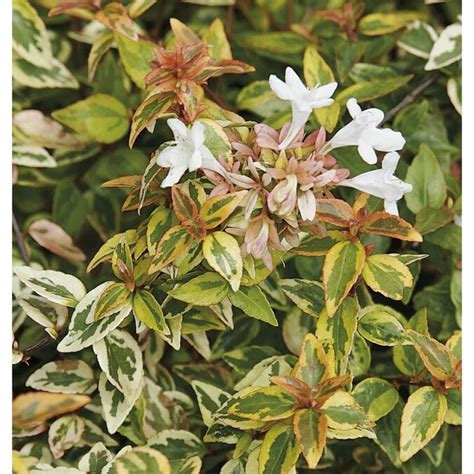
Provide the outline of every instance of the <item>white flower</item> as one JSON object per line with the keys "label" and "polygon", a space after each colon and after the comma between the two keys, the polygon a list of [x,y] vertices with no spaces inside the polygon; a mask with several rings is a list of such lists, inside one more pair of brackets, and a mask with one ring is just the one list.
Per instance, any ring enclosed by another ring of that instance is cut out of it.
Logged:
{"label": "white flower", "polygon": [[291,101],[292,111],[292,120],[290,128],[284,141],[279,145],[279,149],[284,149],[292,142],[302,128],[306,123],[313,109],[325,107],[331,105],[334,101],[331,97],[337,87],[337,83],[333,82],[320,87],[318,85],[311,89],[306,87],[292,68],[287,67],[285,73],[285,83],[274,75],[269,76],[269,83],[271,88],[281,100]]}
{"label": "white flower", "polygon": [[341,147],[354,145],[358,146],[358,151],[361,157],[369,164],[375,164],[377,161],[377,156],[375,150],[386,152],[390,152],[401,150],[405,144],[405,140],[400,132],[396,132],[390,129],[381,129],[377,128],[384,118],[384,114],[380,109],[372,108],[362,111],[355,98],[350,98],[346,105],[349,112],[353,120],[336,133],[326,146],[324,151],[328,152],[333,149]]}
{"label": "white flower", "polygon": [[398,215],[398,210],[396,202],[402,198],[404,194],[412,191],[412,185],[404,182],[394,175],[400,156],[396,151],[386,154],[382,162],[382,168],[377,170],[364,173],[351,179],[343,180],[340,185],[351,187],[363,192],[365,192],[377,197],[384,199],[384,205],[385,211],[391,214]]}
{"label": "white flower", "polygon": [[204,168],[212,170],[220,174],[225,175],[225,171],[221,165],[216,160],[209,149],[204,144],[204,125],[200,122],[195,122],[189,130],[182,121],[173,118],[167,121],[168,125],[172,131],[175,139],[175,144],[166,148],[157,156],[157,165],[170,169],[168,174],[161,184],[162,188],[169,187],[179,182],[180,179],[187,170],[194,171],[200,168]]}

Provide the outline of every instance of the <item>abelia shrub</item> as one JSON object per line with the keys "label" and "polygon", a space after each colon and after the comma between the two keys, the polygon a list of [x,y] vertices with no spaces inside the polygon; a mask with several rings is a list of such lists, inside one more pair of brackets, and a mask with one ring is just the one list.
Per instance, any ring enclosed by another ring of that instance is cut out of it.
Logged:
{"label": "abelia shrub", "polygon": [[397,10],[398,3],[360,2],[187,2],[201,6],[151,0],[121,2],[65,0],[14,0],[14,74],[13,159],[14,173],[13,470],[18,473],[206,473],[405,472],[460,472],[461,379],[460,130],[460,25],[458,1],[438,10],[428,2],[414,11]]}

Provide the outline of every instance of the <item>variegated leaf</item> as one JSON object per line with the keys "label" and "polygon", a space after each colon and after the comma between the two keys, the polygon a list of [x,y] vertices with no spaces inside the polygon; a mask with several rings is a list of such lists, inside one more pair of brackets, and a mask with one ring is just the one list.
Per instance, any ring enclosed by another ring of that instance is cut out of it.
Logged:
{"label": "variegated leaf", "polygon": [[372,423],[362,407],[357,402],[353,395],[340,390],[336,392],[329,398],[325,401],[321,408],[327,419],[329,428],[340,430],[348,430],[356,428],[370,428]]}
{"label": "variegated leaf", "polygon": [[127,331],[116,329],[107,334],[104,338],[93,344],[93,348],[100,366],[106,375],[110,383],[122,392],[126,398],[136,398],[141,389],[143,376],[143,363],[142,354],[137,342]]}
{"label": "variegated leaf", "polygon": [[99,320],[95,320],[96,307],[101,294],[113,283],[105,282],[89,292],[80,302],[75,309],[71,319],[68,332],[64,338],[57,347],[59,352],[76,352],[91,345],[106,336],[109,332],[113,330],[127,317],[131,310],[131,305],[127,300],[122,307],[116,309],[114,312]]}
{"label": "variegated leaf", "polygon": [[382,235],[402,240],[417,242],[422,242],[422,237],[412,225],[403,219],[383,211],[379,211],[371,214],[369,217],[364,223],[361,229],[364,232],[371,234],[375,234]]}
{"label": "variegated leaf", "polygon": [[435,42],[429,56],[428,61],[424,69],[428,71],[443,68],[461,59],[462,51],[462,26],[458,23],[453,23],[445,28],[441,33]]}
{"label": "variegated leaf", "polygon": [[314,388],[327,378],[333,375],[328,363],[328,359],[322,344],[312,333],[306,335],[301,348],[299,359],[294,371],[294,376],[301,380],[312,388]]}
{"label": "variegated leaf", "polygon": [[151,215],[147,225],[146,235],[147,237],[147,245],[150,255],[154,255],[156,252],[157,246],[166,231],[168,231],[177,221],[170,209],[163,208],[159,207]]}
{"label": "variegated leaf", "polygon": [[408,335],[413,342],[414,346],[425,366],[431,374],[439,380],[444,381],[454,374],[456,362],[454,356],[450,350],[444,345],[432,338],[428,335],[419,333],[411,329],[407,330]]}
{"label": "variegated leaf", "polygon": [[46,298],[37,296],[32,294],[19,298],[17,301],[25,313],[33,320],[37,323],[46,328],[56,330],[62,327],[66,322],[68,318],[68,312],[67,307],[59,304],[50,302]]}
{"label": "variegated leaf", "polygon": [[153,330],[166,335],[170,334],[170,331],[166,323],[162,309],[160,305],[151,292],[141,289],[135,293],[133,299],[133,312],[135,316],[149,328]]}
{"label": "variegated leaf", "polygon": [[328,364],[332,372],[338,375],[343,375],[347,373],[349,358],[353,345],[354,336],[356,332],[358,315],[360,310],[357,300],[352,297],[347,297],[333,316],[329,317],[326,310],[322,311],[318,320],[316,328],[316,336],[321,342],[328,357]]}
{"label": "variegated leaf", "polygon": [[114,36],[112,32],[107,31],[95,40],[89,53],[88,60],[88,78],[89,82],[93,81],[97,67],[99,63],[105,54],[109,51],[112,46],[114,42]]}
{"label": "variegated leaf", "polygon": [[403,299],[403,293],[406,288],[411,288],[413,284],[413,277],[407,266],[391,255],[376,254],[368,257],[362,272],[362,276],[364,280],[371,289],[382,294],[387,297],[397,300]]}
{"label": "variegated leaf", "polygon": [[358,331],[363,337],[369,341],[382,346],[390,346],[410,344],[410,340],[408,337],[402,324],[394,315],[389,312],[389,309],[381,305],[372,305],[364,307],[360,313],[358,325]]}
{"label": "variegated leaf", "polygon": [[115,433],[123,423],[133,407],[140,394],[140,390],[136,391],[133,398],[125,398],[122,392],[116,389],[108,380],[106,374],[102,372],[99,379],[99,392],[103,414],[107,427],[108,432],[111,434]]}
{"label": "variegated leaf", "polygon": [[298,443],[310,469],[315,469],[323,453],[326,444],[327,422],[327,418],[323,413],[310,409],[297,410],[293,419],[293,429]]}
{"label": "variegated leaf", "polygon": [[89,403],[90,397],[86,395],[75,395],[54,393],[42,392],[26,392],[19,395],[13,400],[12,411],[13,415],[13,428],[18,429],[27,428],[36,426],[53,417],[74,411]]}
{"label": "variegated leaf", "polygon": [[274,326],[278,326],[278,322],[271,306],[262,290],[257,286],[242,286],[237,290],[233,290],[236,292],[229,292],[228,297],[233,306],[240,308],[245,314],[251,317],[262,321]]}
{"label": "variegated leaf", "polygon": [[53,168],[58,166],[57,162],[45,148],[39,146],[24,144],[14,144],[12,147],[12,163],[21,166],[40,168]]}
{"label": "variegated leaf", "polygon": [[174,226],[164,233],[157,246],[155,255],[154,255],[148,272],[151,274],[159,271],[167,265],[173,262],[173,261],[178,255],[182,253],[189,244],[189,236],[185,228],[179,225]]}
{"label": "variegated leaf", "polygon": [[291,361],[291,357],[287,356],[272,356],[260,361],[247,371],[245,375],[234,387],[237,390],[241,390],[248,387],[267,387],[271,385],[271,380],[273,376],[285,376],[290,375],[292,368],[289,362]]}
{"label": "variegated leaf", "polygon": [[321,284],[318,282],[310,280],[298,279],[284,279],[279,281],[279,284],[286,296],[304,312],[317,318],[324,307],[324,290]]}
{"label": "variegated leaf", "polygon": [[290,252],[298,255],[309,256],[323,256],[337,243],[345,239],[344,235],[341,231],[333,230],[328,231],[326,236],[322,237],[316,236],[312,236],[302,241],[300,245],[290,250]]}
{"label": "variegated leaf", "polygon": [[400,398],[398,393],[394,386],[389,382],[380,378],[374,377],[370,377],[357,384],[352,393],[357,402],[362,406],[371,420],[376,421],[385,416],[395,407]]}
{"label": "variegated leaf", "polygon": [[323,283],[325,291],[326,309],[330,317],[332,317],[357,280],[364,267],[366,257],[364,248],[360,242],[346,241],[335,244],[326,255],[323,267]]}
{"label": "variegated leaf", "polygon": [[54,458],[58,459],[62,457],[65,451],[70,449],[76,445],[81,439],[85,426],[83,419],[76,415],[66,415],[55,420],[50,426],[48,434],[48,440],[49,446]]}
{"label": "variegated leaf", "polygon": [[400,458],[402,462],[406,462],[434,438],[443,424],[447,409],[447,401],[445,396],[437,391],[432,387],[422,387],[411,394],[403,410],[400,432]]}
{"label": "variegated leaf", "polygon": [[239,245],[235,238],[224,232],[218,231],[209,235],[204,239],[203,246],[203,250],[204,256],[210,266],[227,280],[235,293],[239,288],[242,277],[243,267],[242,259]]}
{"label": "variegated leaf", "polygon": [[252,389],[244,394],[232,400],[228,410],[230,414],[244,418],[257,421],[269,421],[283,419],[292,415],[294,407],[297,401],[295,397],[280,387],[272,386],[267,387]]}
{"label": "variegated leaf", "polygon": [[171,467],[167,458],[158,451],[149,447],[142,446],[127,450],[116,456],[114,460],[105,467],[101,473],[105,474],[171,474]]}
{"label": "variegated leaf", "polygon": [[258,474],[288,473],[293,468],[296,463],[300,453],[300,448],[298,444],[292,427],[285,424],[280,423],[275,425],[265,434],[258,458]]}
{"label": "variegated leaf", "polygon": [[36,390],[58,393],[83,394],[91,394],[96,388],[95,376],[91,367],[85,362],[81,360],[67,359],[47,363],[30,375],[26,382],[26,386],[32,387]]}
{"label": "variegated leaf", "polygon": [[169,295],[178,300],[195,305],[206,306],[218,304],[227,296],[229,289],[227,282],[219,274],[212,272],[208,272],[199,276],[168,292]]}
{"label": "variegated leaf", "polygon": [[248,192],[244,190],[220,196],[215,196],[208,199],[199,211],[200,218],[205,222],[206,229],[212,229],[223,223],[232,213],[237,207]]}
{"label": "variegated leaf", "polygon": [[13,270],[23,283],[34,291],[48,300],[62,305],[74,308],[86,295],[86,289],[80,280],[73,276],[61,272],[50,270],[36,270],[30,267],[24,266],[16,266]]}
{"label": "variegated leaf", "polygon": [[114,455],[107,448],[102,442],[98,442],[85,454],[81,458],[79,461],[78,467],[81,471],[88,472],[95,474],[99,474],[106,465],[113,460]]}
{"label": "variegated leaf", "polygon": [[223,390],[213,385],[200,381],[193,381],[192,386],[197,398],[199,407],[204,424],[208,427],[210,427],[214,421],[213,419],[213,415],[231,395]]}

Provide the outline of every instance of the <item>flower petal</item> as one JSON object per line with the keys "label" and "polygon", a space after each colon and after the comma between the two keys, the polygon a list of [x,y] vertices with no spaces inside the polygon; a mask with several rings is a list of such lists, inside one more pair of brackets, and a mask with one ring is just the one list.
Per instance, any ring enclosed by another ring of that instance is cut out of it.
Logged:
{"label": "flower petal", "polygon": [[391,201],[385,200],[384,203],[384,210],[388,213],[398,216],[399,215],[396,201]]}
{"label": "flower petal", "polygon": [[182,156],[179,148],[176,144],[175,146],[170,146],[161,151],[158,155],[156,161],[158,165],[164,167],[168,168],[174,165],[178,160],[172,158],[179,156],[184,159],[184,153]]}
{"label": "flower petal", "polygon": [[204,135],[205,128],[202,122],[195,122],[189,132],[189,136],[191,139],[191,141],[195,148],[197,148],[204,144],[205,138],[205,133]]}
{"label": "flower petal", "polygon": [[370,144],[364,141],[360,140],[359,139],[358,151],[363,160],[369,164],[376,164],[377,162],[377,156],[374,149]]}
{"label": "flower petal", "polygon": [[293,96],[303,96],[309,93],[307,88],[296,73],[291,67],[287,67],[285,71],[285,81],[288,86],[293,93]]}
{"label": "flower petal", "polygon": [[290,128],[283,142],[279,146],[279,150],[287,148],[296,137],[306,123],[310,115],[310,112],[302,111],[297,108],[293,103],[292,106],[292,120]]}
{"label": "flower petal", "polygon": [[172,118],[167,120],[167,123],[173,134],[176,140],[186,141],[188,137],[188,130],[185,124],[178,119],[174,118]]}
{"label": "flower petal", "polygon": [[316,212],[316,200],[313,192],[309,190],[301,194],[298,198],[298,207],[301,216],[304,221],[311,221],[314,219]]}
{"label": "flower petal", "polygon": [[382,161],[382,168],[387,174],[392,175],[394,174],[398,163],[400,158],[399,154],[395,152],[391,152],[386,154]]}
{"label": "flower petal", "polygon": [[346,106],[348,111],[352,118],[356,118],[362,111],[361,107],[358,104],[356,99],[355,98],[351,98],[347,101]]}
{"label": "flower petal", "polygon": [[271,75],[269,78],[269,83],[270,87],[273,91],[280,99],[285,100],[293,100],[293,95],[291,90],[286,83],[281,80],[275,75]]}
{"label": "flower petal", "polygon": [[171,167],[169,172],[165,179],[162,181],[161,186],[163,188],[172,186],[177,183],[178,183],[181,178],[186,171],[188,167],[180,166],[173,166],[175,167]]}
{"label": "flower petal", "polygon": [[312,100],[316,100],[327,99],[331,97],[335,91],[339,83],[335,82],[331,82],[322,86],[317,86],[312,89],[311,89],[310,93]]}
{"label": "flower petal", "polygon": [[371,131],[370,143],[376,150],[389,152],[394,151],[401,150],[405,144],[405,140],[400,132],[397,132],[390,129],[375,129]]}

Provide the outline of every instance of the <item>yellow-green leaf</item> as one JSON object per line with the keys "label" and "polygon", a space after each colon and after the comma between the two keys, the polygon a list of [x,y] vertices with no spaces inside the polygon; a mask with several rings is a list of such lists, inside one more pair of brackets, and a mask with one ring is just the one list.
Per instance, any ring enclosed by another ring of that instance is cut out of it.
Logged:
{"label": "yellow-green leaf", "polygon": [[366,257],[364,248],[360,242],[345,241],[340,242],[333,246],[326,256],[323,267],[323,283],[325,291],[326,309],[330,317],[332,317],[357,280],[363,269]]}
{"label": "yellow-green leaf", "polygon": [[170,334],[170,331],[166,323],[162,309],[155,297],[149,291],[141,289],[142,290],[136,292],[133,298],[132,307],[134,315],[149,328],[165,335]]}
{"label": "yellow-green leaf", "polygon": [[206,237],[203,242],[203,254],[209,265],[229,282],[233,291],[239,290],[243,269],[243,264],[239,245],[235,238],[225,232],[219,231],[211,234]]}
{"label": "yellow-green leaf", "polygon": [[329,377],[334,375],[330,370],[327,356],[321,342],[317,340],[313,334],[309,333],[305,338],[302,345],[298,362],[293,375],[298,378],[313,388]]}
{"label": "yellow-green leaf", "polygon": [[401,262],[394,256],[382,254],[368,256],[362,274],[363,279],[371,289],[384,295],[385,296],[395,300],[403,300],[403,293],[405,288],[411,288],[413,284],[413,277],[407,266]]}
{"label": "yellow-green leaf", "polygon": [[400,432],[400,458],[403,463],[408,460],[431,441],[436,435],[444,422],[447,409],[447,401],[444,395],[436,391],[432,386],[420,388],[411,394],[403,410]]}
{"label": "yellow-green leaf", "polygon": [[404,27],[416,20],[426,19],[426,14],[421,11],[397,11],[393,13],[376,13],[370,14],[362,18],[359,23],[359,32],[365,35],[372,36],[383,35],[391,33]]}
{"label": "yellow-green leaf", "polygon": [[262,290],[256,286],[241,286],[237,292],[230,292],[228,295],[229,299],[233,306],[240,308],[246,314],[251,317],[265,322],[274,326],[278,326],[278,322],[271,306]]}
{"label": "yellow-green leaf", "polygon": [[173,260],[189,245],[189,236],[185,228],[179,225],[175,225],[166,232],[164,234],[158,244],[156,251],[149,269],[150,274],[157,272],[167,265],[173,262]]}
{"label": "yellow-green leaf", "polygon": [[302,452],[310,469],[316,468],[324,450],[326,443],[327,421],[326,417],[323,413],[309,409],[297,410],[293,419],[293,429]]}
{"label": "yellow-green leaf", "polygon": [[199,211],[200,218],[205,222],[206,229],[213,229],[225,221],[237,207],[247,192],[246,190],[219,196],[215,196],[207,200]]}
{"label": "yellow-green leaf", "polygon": [[363,409],[352,395],[341,390],[336,392],[329,398],[325,401],[322,407],[322,411],[326,415],[328,422],[328,427],[332,429],[343,430],[349,430],[355,428],[360,428],[371,427],[372,423]]}
{"label": "yellow-green leaf", "polygon": [[296,463],[300,453],[300,449],[293,431],[292,427],[281,423],[273,426],[266,434],[260,449],[258,474],[279,474],[287,473],[293,468]]}
{"label": "yellow-green leaf", "polygon": [[199,276],[168,292],[168,294],[174,298],[194,305],[207,306],[220,303],[228,294],[229,287],[226,281],[219,275],[213,272],[207,272]]}
{"label": "yellow-green leaf", "polygon": [[380,378],[374,377],[370,377],[359,383],[352,392],[354,397],[367,413],[369,418],[373,421],[375,421],[387,415],[396,405],[400,397],[394,386],[389,382]]}
{"label": "yellow-green leaf", "polygon": [[[309,88],[311,88],[317,85],[325,85],[336,80],[331,69],[324,59],[323,59],[314,45],[310,45],[306,49],[303,62],[305,80]],[[336,127],[340,111],[340,105],[338,102],[334,102],[331,106],[321,108],[314,110],[314,114],[321,125],[331,133]]]}

